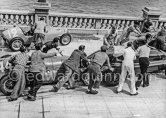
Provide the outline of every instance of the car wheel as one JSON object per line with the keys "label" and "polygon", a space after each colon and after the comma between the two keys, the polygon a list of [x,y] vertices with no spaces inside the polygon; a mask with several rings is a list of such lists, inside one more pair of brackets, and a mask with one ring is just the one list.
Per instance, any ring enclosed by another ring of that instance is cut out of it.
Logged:
{"label": "car wheel", "polygon": [[63,45],[68,45],[71,41],[71,35],[69,34],[63,34],[60,38],[60,43]]}
{"label": "car wheel", "polygon": [[119,82],[120,74],[116,74],[111,72],[107,72],[106,74],[105,72],[103,78],[106,86],[117,86]]}
{"label": "car wheel", "polygon": [[11,49],[11,50],[15,51],[19,51],[21,46],[25,45],[24,44],[24,43],[23,39],[22,39],[18,37],[17,38],[13,38],[10,42],[9,45]]}
{"label": "car wheel", "polygon": [[9,95],[10,95],[13,90],[14,86],[15,86],[16,82],[12,81],[13,80],[9,78],[9,75],[5,75],[1,77],[0,82],[0,90],[3,94],[8,96]]}

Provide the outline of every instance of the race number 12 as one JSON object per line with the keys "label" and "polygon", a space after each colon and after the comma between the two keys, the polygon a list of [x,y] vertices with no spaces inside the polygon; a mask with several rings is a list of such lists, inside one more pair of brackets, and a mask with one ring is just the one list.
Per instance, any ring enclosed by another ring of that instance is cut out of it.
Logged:
{"label": "race number 12", "polygon": [[8,29],[8,34],[10,38],[17,37],[18,35],[17,34],[17,30],[15,29],[10,29],[9,31]]}

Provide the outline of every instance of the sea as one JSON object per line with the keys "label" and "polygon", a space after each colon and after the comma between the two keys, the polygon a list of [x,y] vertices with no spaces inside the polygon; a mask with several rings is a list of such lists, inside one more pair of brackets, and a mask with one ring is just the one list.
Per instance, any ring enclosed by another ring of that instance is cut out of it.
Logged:
{"label": "sea", "polygon": [[[74,13],[93,14],[101,14],[117,16],[142,16],[142,8],[147,7],[156,7],[160,9],[162,13],[161,16],[162,17],[166,17],[166,0],[48,0],[51,4],[52,5],[51,10],[59,13]],[[33,10],[33,4],[39,0],[0,0],[0,9],[4,9],[23,10]]]}

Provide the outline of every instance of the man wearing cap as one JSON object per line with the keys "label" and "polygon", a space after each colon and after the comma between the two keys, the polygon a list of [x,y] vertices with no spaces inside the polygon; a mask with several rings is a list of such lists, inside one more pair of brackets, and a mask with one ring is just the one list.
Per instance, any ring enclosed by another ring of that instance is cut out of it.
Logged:
{"label": "man wearing cap", "polygon": [[113,68],[111,67],[108,55],[106,54],[107,46],[103,45],[105,46],[101,46],[101,50],[100,51],[95,53],[92,57],[91,59],[91,63],[88,67],[89,75],[90,79],[89,80],[89,84],[87,93],[90,94],[97,94],[98,92],[97,90],[93,90],[93,88],[99,88],[100,84],[101,80],[102,82],[102,77],[101,68],[104,64],[106,61],[110,70],[113,70]]}
{"label": "man wearing cap", "polygon": [[130,95],[138,95],[138,92],[136,91],[135,82],[135,74],[134,65],[134,61],[136,58],[136,54],[132,47],[132,42],[128,42],[127,47],[124,51],[123,55],[124,59],[122,63],[121,73],[118,87],[117,89],[117,93],[121,92],[123,88],[124,83],[128,73],[130,77],[131,84],[129,88],[130,88]]}
{"label": "man wearing cap", "polygon": [[79,69],[81,62],[81,60],[84,60],[88,62],[87,58],[86,57],[86,53],[84,52],[85,48],[85,46],[84,45],[80,45],[78,49],[74,50],[71,55],[67,60],[63,62],[56,75],[53,87],[52,91],[51,89],[50,92],[57,92],[68,80],[69,84],[69,85],[67,89],[72,89],[76,88],[74,86],[74,79],[72,75],[75,73],[79,74]]}

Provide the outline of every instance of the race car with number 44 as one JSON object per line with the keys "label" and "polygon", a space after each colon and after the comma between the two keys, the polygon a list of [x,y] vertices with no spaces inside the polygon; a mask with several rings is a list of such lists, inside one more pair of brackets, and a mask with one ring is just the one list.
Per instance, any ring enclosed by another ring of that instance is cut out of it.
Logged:
{"label": "race car with number 44", "polygon": [[[19,51],[20,47],[23,45],[27,47],[29,47],[30,46],[33,39],[33,30],[31,29],[27,32],[24,31],[21,27],[17,26],[14,26],[2,32],[2,36],[1,36],[5,42],[6,45],[13,51]],[[66,28],[49,27],[48,25],[47,30],[47,32],[45,34],[45,42],[52,41],[53,41],[53,39],[58,37],[59,39],[59,44],[63,46],[67,45],[71,42],[72,38],[70,34]]]}

